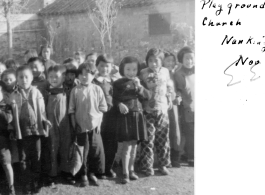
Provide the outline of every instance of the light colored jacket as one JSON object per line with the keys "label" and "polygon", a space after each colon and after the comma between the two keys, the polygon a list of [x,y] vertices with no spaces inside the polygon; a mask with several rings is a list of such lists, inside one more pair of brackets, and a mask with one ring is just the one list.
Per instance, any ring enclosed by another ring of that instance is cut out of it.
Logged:
{"label": "light colored jacket", "polygon": [[[31,85],[32,94],[31,92],[32,96],[31,98],[33,103],[33,107],[37,120],[37,127],[39,135],[43,135],[47,138],[49,133],[48,133],[45,128],[43,123],[48,120],[47,119],[45,110],[45,106],[43,97],[41,93],[36,87],[32,86]],[[6,102],[12,106],[12,109],[14,117],[14,127],[16,131],[16,138],[18,139],[22,139],[20,126],[19,123],[19,117],[21,113],[22,102],[22,98],[21,89],[17,87],[16,87],[14,91],[11,93],[5,92],[5,96]]]}

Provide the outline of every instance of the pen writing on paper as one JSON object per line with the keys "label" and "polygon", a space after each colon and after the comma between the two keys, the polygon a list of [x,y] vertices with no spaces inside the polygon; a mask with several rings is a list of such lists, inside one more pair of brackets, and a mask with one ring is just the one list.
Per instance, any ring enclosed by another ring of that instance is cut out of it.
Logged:
{"label": "pen writing on paper", "polygon": [[238,66],[240,62],[242,66],[243,65],[247,64],[251,66],[250,69],[250,71],[253,75],[250,80],[250,81],[254,81],[258,79],[259,77],[260,79],[260,76],[256,77],[257,74],[253,70],[254,67],[260,64],[260,61],[259,60],[253,61],[254,60],[249,60],[249,58],[248,57],[244,58],[241,54],[240,56],[236,61],[231,64],[224,70],[224,74],[227,76],[231,77],[231,79],[229,83],[227,85],[228,87],[241,83],[241,81],[239,81],[233,82],[234,76],[232,74],[228,74],[227,71],[233,66]]}
{"label": "pen writing on paper", "polygon": [[[255,38],[251,36],[249,36],[247,40],[241,39],[237,39],[236,37],[232,36],[225,35],[225,36],[221,44],[222,45],[226,44],[226,45],[230,44],[235,45],[245,44],[246,45],[265,45],[265,40],[263,40],[265,37],[265,36],[261,36],[263,37],[261,39]],[[261,51],[264,51],[265,47],[262,47]]]}
{"label": "pen writing on paper", "polygon": [[254,81],[260,78],[260,76],[256,77],[256,73],[252,70],[254,67],[258,65],[259,64],[257,64],[253,65],[250,69],[251,73],[252,71],[253,76],[250,80],[250,81]]}
{"label": "pen writing on paper", "polygon": [[[238,10],[254,10],[261,11],[265,9],[265,2],[259,3],[253,3],[251,0],[251,3],[229,3],[227,4],[217,3],[213,0],[201,0],[202,5],[201,9],[204,10],[208,9],[209,10],[213,10],[214,15],[218,17],[224,14],[230,15],[232,12],[236,12]],[[244,57],[241,54],[238,59],[231,64],[224,70],[224,74],[231,79],[227,85],[229,87],[241,83],[241,79],[237,78],[237,81],[234,81],[234,76],[231,72],[231,68],[240,65],[244,66],[248,66],[251,68],[249,69],[251,76],[250,81],[255,81],[261,77],[257,75],[257,71],[253,70],[257,65],[261,64],[260,60],[253,60],[248,57]],[[245,39],[239,39],[233,36],[226,35],[222,40],[221,45],[256,45],[261,48],[263,54],[265,51],[265,39],[264,41],[265,36],[260,37],[256,37],[250,36]],[[216,27],[225,26],[229,28],[233,28],[238,26],[242,26],[242,23],[240,19],[228,21],[214,21],[209,15],[202,18],[202,24],[205,28],[210,27]],[[239,67],[237,70],[240,71]]]}

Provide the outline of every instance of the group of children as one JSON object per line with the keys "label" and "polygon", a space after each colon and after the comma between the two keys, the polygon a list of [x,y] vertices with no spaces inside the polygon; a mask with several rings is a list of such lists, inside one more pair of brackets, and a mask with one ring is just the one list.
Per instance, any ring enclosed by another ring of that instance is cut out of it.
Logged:
{"label": "group of children", "polygon": [[80,186],[87,186],[89,180],[95,185],[99,185],[98,179],[113,178],[118,177],[113,169],[113,163],[120,158],[122,162],[122,172],[121,183],[125,184],[138,179],[134,166],[136,159],[140,170],[147,176],[154,176],[154,151],[157,155],[158,169],[162,175],[169,175],[169,167],[180,167],[180,158],[184,151],[190,166],[194,166],[194,53],[190,47],[184,47],[177,53],[177,60],[173,53],[156,48],[150,49],[146,56],[145,63],[140,63],[138,59],[132,56],[124,57],[119,66],[114,65],[114,60],[110,55],[104,54],[91,53],[86,56],[83,52],[76,52],[73,58],[67,58],[60,66],[50,59],[51,50],[50,46],[44,46],[39,55],[32,49],[25,52],[25,64],[20,66],[13,59],[4,64],[0,64],[1,87],[0,94],[0,152],[1,162],[5,171],[9,186],[9,194],[15,194],[10,144],[10,140],[15,139],[17,144],[22,181],[25,194],[37,193],[45,182],[53,186],[59,175],[74,185],[76,177],[71,171],[74,165],[69,157],[69,153],[74,142],[82,149],[82,164],[77,174],[80,178]]}

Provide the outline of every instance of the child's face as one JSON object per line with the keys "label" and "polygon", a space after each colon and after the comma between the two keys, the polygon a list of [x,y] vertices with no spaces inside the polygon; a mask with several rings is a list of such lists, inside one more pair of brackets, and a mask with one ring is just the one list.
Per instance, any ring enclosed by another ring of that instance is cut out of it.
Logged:
{"label": "child's face", "polygon": [[92,81],[94,79],[95,75],[90,72],[89,70],[83,69],[82,74],[80,74],[79,73],[78,78],[83,85],[89,85]]}
{"label": "child's face", "polygon": [[154,71],[154,72],[158,72],[162,65],[162,62],[160,58],[154,56],[150,56],[148,60],[148,67]]}
{"label": "child's face", "polygon": [[107,63],[100,61],[100,62],[97,67],[98,71],[100,76],[105,76],[103,77],[109,76],[110,73],[112,69],[112,65],[111,63]]}
{"label": "child's face", "polygon": [[16,70],[19,66],[19,64],[17,64],[13,63],[11,67],[12,69]]}
{"label": "child's face", "polygon": [[2,74],[6,69],[6,67],[4,65],[0,65],[0,79]]}
{"label": "child's face", "polygon": [[80,55],[75,55],[75,57],[74,57],[78,64],[78,65],[82,64],[85,60],[85,58]]}
{"label": "child's face", "polygon": [[39,61],[34,61],[36,62],[32,62],[30,65],[31,69],[32,69],[33,75],[34,77],[38,77],[40,74],[44,72],[44,65]]}
{"label": "child's face", "polygon": [[175,60],[173,56],[169,56],[165,58],[164,61],[164,67],[168,69],[170,71],[174,68],[175,64]]}
{"label": "child's face", "polygon": [[190,69],[191,68],[194,66],[194,53],[185,53],[183,57],[183,66]]}
{"label": "child's face", "polygon": [[7,89],[11,89],[15,86],[16,82],[16,76],[13,74],[5,74],[3,78],[3,82],[4,82]]}
{"label": "child's face", "polygon": [[33,80],[33,75],[31,71],[29,70],[22,70],[24,71],[20,71],[17,76],[17,82],[20,87],[24,89],[28,89],[30,87]]}
{"label": "child's face", "polygon": [[65,79],[65,83],[68,85],[72,85],[73,84],[76,77],[77,76],[73,73],[70,72],[66,74]]}
{"label": "child's face", "polygon": [[61,87],[64,81],[65,76],[59,71],[60,72],[51,71],[53,72],[49,72],[48,76],[48,80],[51,86],[55,88]]}
{"label": "child's face", "polygon": [[133,62],[134,63],[129,63],[125,64],[124,69],[124,76],[129,79],[133,79],[137,76],[138,68],[137,63]]}
{"label": "child's face", "polygon": [[42,51],[42,57],[45,59],[50,59],[51,52],[50,48],[44,48]]}
{"label": "child's face", "polygon": [[96,63],[97,56],[95,55],[91,55],[90,57],[89,55],[86,61],[86,63],[88,63],[90,70],[94,70],[93,71],[96,69],[95,63]]}

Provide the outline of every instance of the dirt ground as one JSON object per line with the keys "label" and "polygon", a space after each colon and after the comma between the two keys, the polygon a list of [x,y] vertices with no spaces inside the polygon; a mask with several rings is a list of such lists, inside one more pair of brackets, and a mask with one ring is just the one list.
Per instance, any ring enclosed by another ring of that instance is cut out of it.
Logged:
{"label": "dirt ground", "polygon": [[[43,187],[39,195],[57,194],[58,195],[81,195],[85,194],[96,195],[194,195],[194,168],[188,167],[183,163],[181,168],[170,168],[171,174],[168,176],[162,176],[156,171],[154,176],[150,177],[146,177],[142,174],[138,172],[140,179],[136,181],[131,181],[129,184],[123,185],[119,183],[119,178],[111,180],[100,180],[100,187],[92,186],[88,186],[84,188],[78,187],[78,183],[75,185],[57,184],[57,189],[53,189],[49,187]],[[0,194],[5,194],[5,191],[3,189],[3,179],[1,179]],[[16,189],[17,195],[22,194],[20,187],[16,183]],[[121,174],[121,170],[119,167],[116,171],[119,177]]]}

